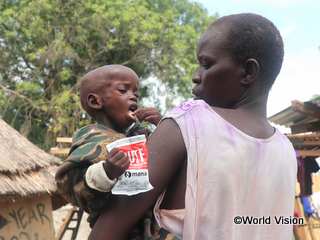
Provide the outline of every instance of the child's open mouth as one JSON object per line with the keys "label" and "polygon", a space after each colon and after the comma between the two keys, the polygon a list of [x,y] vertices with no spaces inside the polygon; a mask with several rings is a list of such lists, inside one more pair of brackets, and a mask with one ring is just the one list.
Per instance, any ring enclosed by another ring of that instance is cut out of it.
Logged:
{"label": "child's open mouth", "polygon": [[135,119],[135,114],[133,113],[137,110],[138,106],[136,103],[133,103],[129,105],[129,110],[128,108],[129,112],[129,115],[133,118]]}

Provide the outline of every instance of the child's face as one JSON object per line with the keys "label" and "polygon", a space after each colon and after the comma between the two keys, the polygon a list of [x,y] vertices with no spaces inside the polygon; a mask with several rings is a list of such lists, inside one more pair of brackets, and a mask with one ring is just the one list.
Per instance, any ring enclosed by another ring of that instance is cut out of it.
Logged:
{"label": "child's face", "polygon": [[228,28],[222,24],[222,25],[215,26],[203,35],[198,44],[197,55],[198,61],[200,66],[194,76],[193,81],[195,85],[192,91],[196,99],[202,99],[212,106],[225,107],[229,108],[235,105],[240,100],[243,90],[241,87],[240,81],[243,74],[243,69],[241,65],[235,62],[232,58],[232,56],[226,46],[226,37],[228,30]]}
{"label": "child's face", "polygon": [[111,80],[108,84],[101,92],[101,97],[103,101],[103,106],[102,108],[112,125],[116,127],[116,130],[121,131],[125,130],[128,127],[134,122],[134,118],[132,114],[137,108],[138,94],[138,77],[134,74],[129,72],[125,72],[120,74],[116,78]]}

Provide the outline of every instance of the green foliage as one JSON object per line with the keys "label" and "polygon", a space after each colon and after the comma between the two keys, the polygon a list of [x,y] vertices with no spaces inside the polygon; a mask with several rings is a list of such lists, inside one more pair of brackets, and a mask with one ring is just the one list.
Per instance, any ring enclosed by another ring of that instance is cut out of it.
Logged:
{"label": "green foliage", "polygon": [[[151,76],[155,77],[170,90],[171,97],[177,94],[184,97],[189,96],[192,74],[196,67],[195,52],[196,42],[200,34],[213,19],[207,13],[199,4],[185,0],[29,0],[0,0],[0,112],[1,116],[37,144],[45,148],[53,144],[56,136],[71,136],[76,129],[90,121],[84,114],[80,107],[76,85],[78,79],[85,73],[94,68],[107,64],[123,64],[133,68],[143,80]],[[143,88],[142,97],[148,97],[148,88]]]}

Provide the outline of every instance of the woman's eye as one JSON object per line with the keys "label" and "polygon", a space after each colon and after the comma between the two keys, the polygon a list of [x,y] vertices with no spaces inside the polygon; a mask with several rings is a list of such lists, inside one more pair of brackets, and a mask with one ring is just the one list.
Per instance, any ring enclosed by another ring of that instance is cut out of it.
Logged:
{"label": "woman's eye", "polygon": [[211,65],[207,63],[203,63],[199,65],[205,69],[209,69],[211,66]]}

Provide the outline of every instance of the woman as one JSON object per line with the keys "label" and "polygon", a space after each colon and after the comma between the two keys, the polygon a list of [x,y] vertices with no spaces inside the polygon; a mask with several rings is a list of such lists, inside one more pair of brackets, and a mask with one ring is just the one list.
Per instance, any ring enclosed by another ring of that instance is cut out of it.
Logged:
{"label": "woman", "polygon": [[[193,93],[196,99],[184,103],[167,114],[148,141],[150,182],[155,187],[152,191],[132,197],[113,196],[112,205],[98,220],[89,239],[126,239],[127,234],[146,210],[155,204],[154,212],[160,226],[164,232],[173,234],[176,239],[192,239],[196,240],[213,239],[221,240],[240,239],[290,239],[292,235],[292,225],[279,225],[275,220],[281,217],[289,217],[293,214],[296,165],[294,150],[288,139],[270,125],[266,116],[266,106],[269,91],[281,68],[283,56],[283,44],[280,34],[274,25],[264,17],[253,14],[237,14],[223,17],[214,22],[203,35],[198,43],[197,56],[200,66],[193,79],[194,84]],[[246,216],[261,224],[256,226],[245,224]]]}

